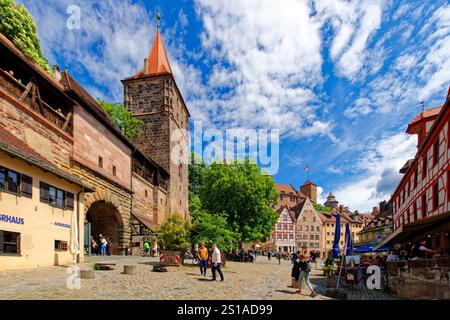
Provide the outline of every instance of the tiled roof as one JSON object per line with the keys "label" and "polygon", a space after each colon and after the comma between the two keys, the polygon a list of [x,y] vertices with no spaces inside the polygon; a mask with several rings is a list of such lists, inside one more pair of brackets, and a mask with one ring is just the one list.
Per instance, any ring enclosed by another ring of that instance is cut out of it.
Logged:
{"label": "tiled roof", "polygon": [[308,180],[302,185],[308,185],[312,184],[313,185],[317,185],[310,180]]}
{"label": "tiled roof", "polygon": [[158,224],[151,218],[147,216],[140,214],[136,213],[132,213],[132,215],[149,229],[152,231],[156,231]]}
{"label": "tiled roof", "polygon": [[298,196],[306,199],[307,197],[304,193],[295,189],[292,185],[286,184],[275,184],[276,192],[280,194],[284,194]]}
{"label": "tiled roof", "polygon": [[306,199],[302,201],[290,208],[290,212],[293,219],[295,221],[297,220],[300,214],[300,213],[303,208],[305,203],[306,203]]}
{"label": "tiled roof", "polygon": [[410,125],[424,119],[436,116],[439,114],[442,109],[443,106],[439,106],[437,107],[425,110],[419,114],[409,123]]}
{"label": "tiled roof", "polygon": [[21,159],[26,162],[41,168],[58,176],[71,182],[81,186],[85,188],[85,191],[90,192],[94,191],[89,187],[83,184],[81,180],[77,177],[58,168],[54,165],[47,159],[41,155],[33,149],[27,144],[2,127],[0,127],[0,150],[1,150],[13,156]]}
{"label": "tiled roof", "polygon": [[149,75],[149,76],[153,75],[166,74],[172,74],[172,71],[170,65],[160,32],[157,31],[150,53],[147,59],[148,71],[146,75],[144,69],[141,70],[133,77],[136,78]]}
{"label": "tiled roof", "polygon": [[[341,223],[364,223],[362,224],[368,223],[364,221],[369,221],[375,216],[373,216],[369,214],[357,213],[353,213],[349,211],[344,209],[344,212],[341,213]],[[334,208],[331,212],[321,211],[318,212],[320,218],[321,218],[322,222],[335,222],[336,220],[336,216],[338,212],[338,208]]]}
{"label": "tiled roof", "polygon": [[275,184],[276,190],[278,193],[289,194],[296,195],[298,194],[297,190],[290,185],[284,184]]}

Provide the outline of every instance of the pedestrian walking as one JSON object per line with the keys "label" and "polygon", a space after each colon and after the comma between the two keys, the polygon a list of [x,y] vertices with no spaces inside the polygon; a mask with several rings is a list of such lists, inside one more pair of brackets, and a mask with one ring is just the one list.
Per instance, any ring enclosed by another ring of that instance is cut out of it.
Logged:
{"label": "pedestrian walking", "polygon": [[101,234],[100,236],[100,242],[101,246],[100,248],[100,252],[102,256],[105,256],[107,245],[107,241]]}
{"label": "pedestrian walking", "polygon": [[301,251],[296,251],[298,252],[293,252],[291,255],[291,264],[295,265],[294,264],[294,262],[298,259],[300,252]]}
{"label": "pedestrian walking", "polygon": [[292,288],[298,287],[298,283],[300,275],[300,264],[298,258],[293,261],[293,266],[291,271],[292,283]]}
{"label": "pedestrian walking", "polygon": [[198,255],[199,262],[201,275],[206,276],[207,267],[209,254],[204,242],[202,242],[199,247],[197,255]]}
{"label": "pedestrian walking", "polygon": [[300,258],[299,266],[300,270],[300,274],[298,282],[298,286],[299,290],[297,292],[298,294],[302,294],[301,293],[302,280],[305,279],[305,282],[308,287],[311,291],[310,297],[314,297],[317,295],[314,290],[310,282],[310,271],[311,273],[310,259],[305,255],[301,255]]}
{"label": "pedestrian walking", "polygon": [[280,248],[277,253],[277,258],[280,266],[282,257],[282,252]]}
{"label": "pedestrian walking", "polygon": [[268,252],[268,261],[271,261],[272,252],[270,249]]}
{"label": "pedestrian walking", "polygon": [[145,241],[143,246],[144,250],[144,251],[146,254],[147,256],[149,253],[150,249],[150,245],[148,241]]}
{"label": "pedestrian walking", "polygon": [[216,281],[216,270],[219,274],[222,282],[223,280],[224,282],[224,277],[223,273],[221,269],[221,255],[220,251],[215,243],[213,243],[212,246],[212,255],[211,259],[212,277],[212,281]]}

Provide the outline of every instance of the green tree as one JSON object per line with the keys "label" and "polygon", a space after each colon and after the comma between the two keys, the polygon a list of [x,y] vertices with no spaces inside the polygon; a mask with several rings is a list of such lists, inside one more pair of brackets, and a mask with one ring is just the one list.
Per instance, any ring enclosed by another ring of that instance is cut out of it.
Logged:
{"label": "green tree", "polygon": [[188,249],[190,245],[190,233],[191,227],[189,223],[176,214],[172,214],[167,219],[160,227],[157,231],[157,235],[159,240],[166,250],[173,250],[175,251]]}
{"label": "green tree", "polygon": [[273,208],[277,202],[278,196],[276,192],[273,177],[261,174],[257,165],[247,161],[240,164],[236,162],[226,165],[218,163],[213,163],[205,172],[202,186],[199,195],[202,206],[208,213],[224,213],[231,228],[234,232],[240,235],[240,242],[265,241],[272,231],[277,220],[277,216]]}
{"label": "green tree", "polygon": [[28,58],[37,64],[49,74],[54,75],[48,64],[47,60],[44,56],[41,49],[40,41],[37,34],[37,29],[33,18],[22,4],[16,5],[14,0],[0,0],[0,32],[14,44]]}
{"label": "green tree", "polygon": [[211,214],[202,209],[191,212],[193,220],[192,228],[193,236],[193,243],[199,243],[203,241],[209,246],[213,243],[216,243],[221,250],[229,251],[237,247],[238,243],[239,235],[229,228],[228,222],[226,216],[223,214]]}
{"label": "green tree", "polygon": [[321,204],[316,203],[314,204],[313,205],[314,209],[317,211],[331,212],[332,210],[332,208],[331,207],[327,207]]}
{"label": "green tree", "polygon": [[106,111],[125,135],[132,139],[138,137],[142,132],[142,127],[143,123],[142,120],[133,117],[131,113],[126,109],[122,103],[109,103],[105,101],[98,99],[98,102],[102,108]]}
{"label": "green tree", "polygon": [[192,151],[191,156],[190,163],[188,167],[189,189],[189,196],[190,202],[194,196],[198,196],[200,192],[200,189],[203,183],[203,180],[206,169],[206,166],[202,158],[193,152]]}

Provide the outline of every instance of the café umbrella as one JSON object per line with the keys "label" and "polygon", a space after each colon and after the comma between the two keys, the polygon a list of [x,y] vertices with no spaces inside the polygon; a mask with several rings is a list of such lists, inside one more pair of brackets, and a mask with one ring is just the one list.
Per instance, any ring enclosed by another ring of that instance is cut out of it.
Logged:
{"label": "caf\u00e9 umbrella", "polygon": [[79,253],[79,251],[78,230],[77,215],[74,211],[74,213],[72,213],[71,221],[70,238],[70,244],[69,249],[74,258],[74,262],[76,262],[76,257]]}
{"label": "caf\u00e9 umbrella", "polygon": [[340,253],[339,243],[340,239],[340,218],[340,214],[339,212],[336,216],[335,231],[334,236],[334,240],[332,248],[332,257],[336,259],[337,258],[339,257]]}
{"label": "caf\u00e9 umbrella", "polygon": [[348,256],[353,254],[353,244],[351,236],[350,227],[348,223],[346,225],[345,236],[345,240],[346,248],[345,255]]}

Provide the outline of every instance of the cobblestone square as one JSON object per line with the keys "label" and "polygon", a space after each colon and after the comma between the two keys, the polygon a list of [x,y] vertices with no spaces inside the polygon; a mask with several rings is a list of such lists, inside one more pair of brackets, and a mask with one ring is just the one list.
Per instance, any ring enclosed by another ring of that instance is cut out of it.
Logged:
{"label": "cobblestone square", "polygon": [[[326,280],[318,269],[313,270],[311,280],[318,294],[315,298],[310,298],[308,288],[300,295],[295,293],[296,289],[290,287],[290,279],[291,265],[289,261],[282,261],[280,266],[277,260],[267,261],[267,257],[259,257],[255,263],[243,263],[228,261],[224,271],[225,281],[210,282],[210,269],[207,277],[201,276],[196,266],[169,267],[166,273],[152,272],[153,264],[157,263],[156,258],[127,257],[123,256],[113,256],[109,257],[87,257],[86,262],[79,265],[82,270],[89,270],[94,262],[115,263],[114,270],[106,271],[95,271],[95,279],[81,279],[81,289],[68,289],[66,282],[70,275],[67,271],[67,267],[56,266],[33,269],[0,272],[0,299],[5,300],[29,299],[34,300],[46,299],[59,300],[163,300],[171,299],[180,300],[208,300],[212,299],[237,300],[247,299],[252,300],[272,299],[277,300],[321,300],[334,299],[327,296],[325,286]],[[351,290],[347,289],[349,299],[360,300],[394,299],[378,290],[356,289]],[[124,265],[137,265],[137,275],[126,275],[122,273]]]}

